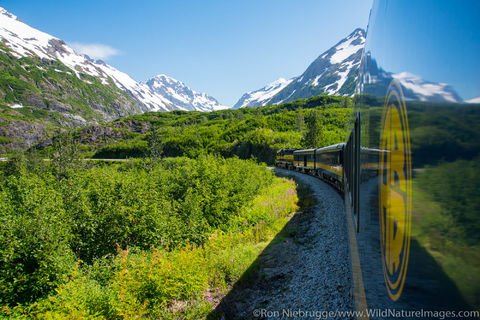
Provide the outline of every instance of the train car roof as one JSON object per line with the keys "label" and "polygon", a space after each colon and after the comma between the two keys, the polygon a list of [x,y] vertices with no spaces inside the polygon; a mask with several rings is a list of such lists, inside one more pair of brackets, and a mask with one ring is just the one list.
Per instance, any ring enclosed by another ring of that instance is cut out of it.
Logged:
{"label": "train car roof", "polygon": [[305,149],[295,150],[294,153],[299,153],[312,152],[316,150],[313,148],[311,149]]}
{"label": "train car roof", "polygon": [[294,150],[297,152],[301,152],[312,151],[316,149],[314,148],[310,149],[300,149]]}
{"label": "train car roof", "polygon": [[299,150],[299,148],[283,148],[285,149],[280,149],[276,151],[277,154],[283,152],[294,152],[295,150]]}
{"label": "train car roof", "polygon": [[343,149],[345,147],[345,143],[338,143],[340,144],[336,144],[328,146],[321,148],[315,149],[315,151],[325,151],[337,149]]}
{"label": "train car roof", "polygon": [[277,150],[277,153],[279,153],[283,151],[285,152],[286,151],[288,152],[297,150],[300,148],[283,148],[285,149],[281,149]]}

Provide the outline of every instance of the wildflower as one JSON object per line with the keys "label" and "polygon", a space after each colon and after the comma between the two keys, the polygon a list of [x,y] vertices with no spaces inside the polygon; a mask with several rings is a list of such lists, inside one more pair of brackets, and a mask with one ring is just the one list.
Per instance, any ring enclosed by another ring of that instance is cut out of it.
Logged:
{"label": "wildflower", "polygon": [[231,260],[230,258],[230,262],[233,263],[234,261],[233,257]]}
{"label": "wildflower", "polygon": [[247,221],[244,221],[243,224],[246,225],[247,223]]}

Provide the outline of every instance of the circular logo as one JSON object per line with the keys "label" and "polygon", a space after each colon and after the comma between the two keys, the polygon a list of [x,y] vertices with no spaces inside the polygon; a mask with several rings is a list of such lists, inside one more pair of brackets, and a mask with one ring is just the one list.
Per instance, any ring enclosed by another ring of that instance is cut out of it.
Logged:
{"label": "circular logo", "polygon": [[401,295],[405,280],[408,265],[410,241],[412,197],[412,189],[411,180],[412,174],[410,142],[407,113],[402,90],[398,82],[392,81],[388,88],[383,112],[380,145],[381,153],[379,163],[379,196],[380,230],[382,262],[386,287],[390,298],[395,302]]}

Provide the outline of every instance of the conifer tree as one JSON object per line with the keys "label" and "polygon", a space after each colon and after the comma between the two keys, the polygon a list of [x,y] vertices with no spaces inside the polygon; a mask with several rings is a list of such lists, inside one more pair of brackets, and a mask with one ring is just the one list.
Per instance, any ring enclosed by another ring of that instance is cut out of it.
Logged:
{"label": "conifer tree", "polygon": [[303,139],[303,145],[308,148],[315,148],[322,147],[323,139],[323,121],[321,112],[318,110],[312,110],[308,115],[306,122],[306,130]]}

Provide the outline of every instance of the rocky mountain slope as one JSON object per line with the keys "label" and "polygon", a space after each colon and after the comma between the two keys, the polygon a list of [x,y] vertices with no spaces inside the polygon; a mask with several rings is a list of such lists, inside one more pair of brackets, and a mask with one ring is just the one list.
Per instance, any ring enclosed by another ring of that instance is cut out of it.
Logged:
{"label": "rocky mountain slope", "polygon": [[126,74],[100,61],[94,61],[86,56],[78,54],[63,41],[29,26],[24,23],[14,15],[1,8],[0,13],[0,30],[2,66],[0,94],[7,105],[12,103],[39,108],[52,113],[53,118],[62,125],[76,126],[152,110],[169,110],[174,108],[169,101],[160,96],[155,94],[144,84],[138,83]]}
{"label": "rocky mountain slope", "polygon": [[154,88],[145,83],[139,83],[126,74],[99,60],[94,60],[85,55],[78,54],[62,40],[31,27],[24,23],[17,17],[0,6],[0,150],[29,146],[40,141],[50,131],[56,127],[78,127],[108,121],[120,117],[151,111],[188,110],[197,110],[208,111],[222,108],[215,99],[204,94],[198,94],[175,79],[169,78],[168,83],[157,83]]}
{"label": "rocky mountain slope", "polygon": [[354,94],[355,87],[363,48],[365,41],[365,31],[362,29],[356,29],[349,35],[334,46],[320,55],[316,60],[312,62],[302,75],[289,80],[280,79],[259,90],[249,92],[243,95],[233,108],[247,107],[255,107],[292,101],[296,99],[309,97],[322,94],[335,95],[346,95],[350,96]]}
{"label": "rocky mountain slope", "polygon": [[[70,114],[66,115],[75,124],[91,123],[94,118],[108,120],[118,117],[146,111],[193,110],[209,111],[223,108],[214,98],[193,91],[178,80],[162,75],[152,78],[146,83],[139,83],[126,74],[99,60],[94,60],[85,55],[78,54],[63,41],[50,35],[28,26],[15,16],[4,9],[0,7],[0,31],[2,63],[2,70],[16,77],[21,75],[8,70],[19,66],[25,71],[19,79],[39,89],[38,95],[43,95],[46,89],[53,93],[62,89],[64,96],[67,90],[63,87],[41,86],[40,82],[52,82],[48,70],[56,74],[54,82],[61,82],[71,89],[75,91],[77,84],[70,86],[66,83],[78,82],[70,78],[76,78],[82,81],[84,87],[91,87],[97,93],[109,91],[115,95],[114,100],[119,100],[113,104],[109,101],[98,101],[82,91],[83,96],[65,97],[61,99],[56,99],[55,103],[69,109]],[[0,95],[8,105],[14,103],[45,107],[36,103],[36,99],[20,99],[16,92],[8,87],[9,83],[6,78],[6,74],[2,74],[3,84]],[[89,115],[85,112],[78,112],[70,104],[65,102],[66,98],[80,99],[85,98],[93,114]],[[14,98],[5,91],[12,91]]]}

